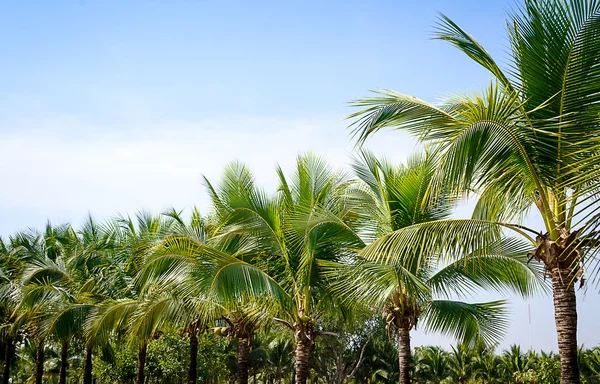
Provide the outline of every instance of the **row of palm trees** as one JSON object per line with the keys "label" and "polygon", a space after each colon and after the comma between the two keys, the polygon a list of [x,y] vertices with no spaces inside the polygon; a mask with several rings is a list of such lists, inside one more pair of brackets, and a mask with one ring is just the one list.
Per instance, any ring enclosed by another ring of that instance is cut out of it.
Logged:
{"label": "row of palm trees", "polygon": [[[451,351],[446,351],[438,347],[420,347],[415,350],[414,367],[415,382],[420,383],[488,383],[558,383],[560,378],[560,362],[558,356],[552,353],[529,351],[525,352],[518,346],[514,345],[498,354],[492,349],[480,344],[472,348],[464,344],[452,347]],[[578,358],[581,369],[582,378],[589,383],[597,382],[600,376],[600,349],[596,348],[587,350],[582,348],[578,349]]]}
{"label": "row of palm trees", "polygon": [[240,163],[230,164],[218,186],[205,181],[212,200],[211,214],[203,218],[195,209],[189,219],[174,210],[155,216],[144,213],[99,224],[90,218],[81,228],[48,225],[43,232],[27,231],[18,233],[1,243],[2,330],[6,348],[3,381],[10,379],[10,360],[16,340],[27,338],[37,345],[35,383],[42,384],[45,344],[51,341],[61,343],[59,384],[66,384],[70,345],[75,339],[85,343],[83,383],[92,383],[93,350],[109,347],[111,340],[126,340],[138,349],[137,383],[144,383],[148,342],[165,331],[183,331],[190,341],[189,383],[195,383],[198,334],[207,331],[237,340],[237,383],[248,383],[248,360],[255,335],[276,326],[288,331],[294,343],[295,383],[307,383],[310,356],[318,338],[339,336],[324,326],[333,322],[350,324],[362,321],[374,312],[384,314],[388,332],[397,335],[401,383],[410,383],[411,356],[410,332],[420,323],[426,331],[440,332],[467,343],[481,339],[490,344],[501,338],[506,324],[505,302],[470,303],[457,300],[480,288],[529,295],[544,289],[541,270],[527,261],[527,248],[521,240],[498,237],[494,247],[463,253],[459,248],[443,254],[423,252],[417,247],[393,262],[364,258],[359,253],[367,245],[414,224],[440,222],[449,215],[456,199],[450,194],[439,195],[434,204],[427,193],[435,172],[435,157],[413,156],[406,165],[394,166],[364,151],[353,161],[354,176],[334,171],[324,161],[310,154],[299,157],[292,178],[277,169],[280,183],[277,193],[271,195],[257,186],[250,171]]}

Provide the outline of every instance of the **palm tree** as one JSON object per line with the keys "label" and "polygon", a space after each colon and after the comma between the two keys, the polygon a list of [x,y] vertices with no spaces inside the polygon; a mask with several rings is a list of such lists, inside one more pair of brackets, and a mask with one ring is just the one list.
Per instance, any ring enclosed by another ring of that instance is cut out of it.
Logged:
{"label": "palm tree", "polygon": [[182,325],[190,330],[191,361],[189,383],[196,383],[195,364],[195,355],[197,351],[197,341],[194,334],[199,327],[206,328],[209,323],[217,321],[218,325],[212,329],[217,334],[237,340],[238,352],[236,378],[239,383],[247,384],[248,380],[248,364],[253,338],[256,332],[265,326],[270,319],[267,315],[265,298],[254,297],[250,302],[240,297],[223,296],[214,288],[222,285],[230,290],[229,277],[226,272],[228,268],[243,266],[252,268],[236,256],[243,251],[244,242],[239,239],[233,241],[209,242],[213,225],[201,218],[197,210],[193,210],[191,223],[186,223],[181,217],[181,213],[174,211],[166,212],[167,216],[174,219],[176,223],[176,230],[160,244],[146,260],[136,279],[141,292],[159,288],[160,292],[169,292],[168,296],[161,296],[160,300],[171,300],[168,308],[161,307],[161,313],[153,313],[152,319],[161,318],[163,322]]}
{"label": "palm tree", "polygon": [[586,380],[586,382],[592,382],[600,380],[600,347],[596,347],[591,349],[585,350],[582,355],[583,364],[581,364],[582,371],[582,375]]}
{"label": "palm tree", "polygon": [[[54,310],[55,304],[51,300],[45,301],[44,293],[38,294],[38,288],[29,284],[28,270],[25,269],[21,278],[22,291],[18,309],[19,315],[13,325],[14,329],[25,327],[28,334],[34,341],[36,345],[35,384],[42,384],[44,368],[44,358],[46,346],[46,331],[44,324],[47,312]],[[64,245],[68,242],[69,230],[68,225],[54,226],[48,222],[43,233],[33,230],[21,234],[15,240],[14,244],[21,256],[27,263],[28,269],[32,264],[60,263],[64,255]],[[36,300],[39,295],[42,299]]]}
{"label": "palm tree", "polygon": [[88,339],[106,342],[111,334],[115,331],[123,332],[127,331],[130,336],[129,341],[139,346],[138,355],[136,384],[143,384],[145,380],[145,367],[148,342],[159,335],[159,328],[167,323],[164,318],[156,318],[156,313],[171,303],[166,292],[162,291],[154,292],[150,289],[141,291],[135,284],[135,278],[144,265],[146,260],[162,242],[165,238],[173,232],[174,220],[163,216],[154,216],[145,212],[139,212],[135,218],[121,218],[115,223],[116,239],[119,243],[118,257],[122,262],[120,279],[124,286],[109,299],[105,300],[96,308],[87,321],[86,328]]}
{"label": "palm tree", "polygon": [[511,345],[509,349],[504,351],[504,352],[501,356],[501,366],[511,380],[516,377],[518,383],[520,375],[526,374],[529,370],[533,368],[534,359],[532,354],[524,354],[518,345]]}
{"label": "palm tree", "polygon": [[[410,333],[422,320],[427,331],[436,331],[455,337],[463,343],[475,342],[480,337],[491,343],[503,334],[505,323],[502,301],[472,304],[450,299],[454,295],[463,296],[475,287],[502,290],[509,288],[522,295],[532,294],[539,287],[538,272],[527,265],[526,249],[521,242],[506,239],[490,253],[470,255],[465,259],[458,255],[453,262],[440,268],[437,254],[421,254],[387,263],[381,255],[370,255],[369,261],[358,259],[355,265],[332,266],[332,279],[337,280],[336,289],[351,302],[366,302],[370,308],[380,308],[386,317],[388,331],[397,335],[401,383],[410,383],[411,360]],[[363,152],[354,164],[355,173],[362,182],[349,192],[350,196],[364,220],[368,238],[383,238],[404,228],[445,218],[450,214],[453,200],[449,195],[439,196],[435,206],[429,203],[427,193],[434,175],[435,165],[431,158],[412,157],[406,166],[395,167],[384,161],[379,161],[370,152]]]}
{"label": "palm tree", "polygon": [[[344,202],[342,193],[348,181],[341,175],[331,171],[323,161],[312,155],[298,157],[296,172],[292,179],[288,180],[279,168],[278,173],[280,181],[279,196],[275,199],[269,197],[255,185],[251,173],[241,164],[232,164],[226,171],[222,184],[216,189],[207,181],[220,228],[215,235],[224,241],[236,241],[243,238],[244,248],[237,265],[228,270],[229,281],[234,285],[226,289],[252,290],[260,293],[269,292],[276,297],[280,305],[281,317],[276,320],[294,332],[295,344],[296,384],[305,384],[308,377],[308,360],[317,335],[328,333],[320,329],[320,318],[328,314],[328,309],[341,310],[341,304],[328,290],[328,282],[324,277],[321,263],[328,261],[340,261],[358,247],[363,246],[362,239],[351,229],[356,225],[355,217]],[[260,269],[253,269],[254,277],[258,278],[263,273],[258,286],[247,275],[249,268],[245,261]]]}
{"label": "palm tree", "polygon": [[[440,223],[424,223],[391,235],[374,245],[373,249],[393,249],[400,256],[409,246],[408,232],[425,241],[424,247],[473,249],[494,241],[502,229],[509,229],[525,237],[532,245],[531,257],[544,265],[552,283],[561,368],[561,383],[580,383],[577,361],[577,314],[574,282],[583,280],[582,271],[596,256],[600,222],[595,194],[598,184],[598,114],[600,110],[600,41],[597,37],[600,32],[600,2],[596,0],[579,1],[563,0],[525,0],[525,5],[511,14],[507,23],[512,55],[510,70],[507,75],[478,42],[447,17],[441,16],[435,37],[449,42],[491,73],[495,80],[482,96],[452,98],[437,106],[414,97],[386,90],[375,97],[356,101],[354,105],[365,108],[353,115],[355,132],[360,143],[384,126],[405,129],[439,149],[440,159],[432,194],[446,189],[457,193],[474,192],[481,196],[472,220],[452,220]],[[532,206],[541,217],[545,226],[540,231],[522,227],[519,221]]]}
{"label": "palm tree", "polygon": [[439,347],[422,347],[415,350],[415,354],[419,356],[417,363],[415,366],[415,376],[425,381],[423,382],[434,384],[438,384],[448,376],[447,364],[446,359],[447,353]]}
{"label": "palm tree", "polygon": [[24,235],[20,234],[10,238],[6,242],[0,237],[0,333],[4,347],[4,364],[2,378],[2,384],[9,384],[11,364],[15,354],[15,345],[18,341],[19,337],[19,329],[15,329],[13,326],[19,315],[18,311],[20,302],[22,298],[22,286],[20,278],[25,265],[25,261],[19,252],[18,239]]}
{"label": "palm tree", "polygon": [[480,348],[475,357],[474,370],[474,377],[479,380],[484,384],[492,384],[505,382],[502,376],[501,361],[498,356],[494,353],[494,349],[485,347],[486,348]]}
{"label": "palm tree", "polygon": [[[115,269],[111,256],[115,249],[114,232],[110,226],[101,226],[89,216],[81,231],[77,232],[70,227],[61,239],[61,254],[54,258],[38,258],[31,261],[23,274],[22,281],[27,293],[23,299],[29,306],[45,308],[39,319],[44,337],[53,337],[61,343],[61,360],[58,384],[65,384],[68,366],[69,345],[74,338],[84,339],[84,325],[92,311],[101,303],[111,297],[111,293],[118,285],[113,273]],[[92,384],[92,350],[95,345],[94,340],[86,340],[83,380],[84,384]]]}
{"label": "palm tree", "polygon": [[468,345],[469,344],[460,344],[457,346],[452,348],[452,352],[450,352],[447,358],[447,367],[449,372],[449,376],[457,383],[462,384],[466,384],[473,376],[475,361],[475,357]]}

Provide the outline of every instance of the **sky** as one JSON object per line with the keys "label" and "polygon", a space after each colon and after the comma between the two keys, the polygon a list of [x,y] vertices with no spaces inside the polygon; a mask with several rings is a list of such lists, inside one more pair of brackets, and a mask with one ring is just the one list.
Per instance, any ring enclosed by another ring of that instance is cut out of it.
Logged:
{"label": "sky", "polygon": [[[462,0],[458,1],[345,1],[87,0],[36,1],[32,0],[0,0],[0,159],[0,237],[22,229],[41,226],[46,222],[80,224],[89,213],[101,220],[146,209],[158,213],[169,207],[188,209],[195,205],[205,212],[209,204],[200,176],[217,182],[223,167],[235,159],[247,163],[263,186],[274,191],[276,184],[275,168],[277,163],[290,172],[298,154],[310,151],[322,156],[334,167],[347,167],[354,146],[345,117],[352,111],[347,102],[368,95],[370,90],[392,89],[433,102],[449,95],[481,89],[490,83],[490,75],[446,43],[430,39],[439,13],[446,14],[479,40],[501,65],[507,63],[508,45],[504,28],[505,12],[516,4],[511,1]],[[511,298],[511,325],[500,348],[516,343],[526,348],[557,350],[551,296],[541,295],[527,301]],[[398,162],[419,149],[419,144],[404,132],[384,131],[370,139],[366,146],[377,154]],[[589,346],[600,343],[594,319],[600,315],[598,288],[591,286],[579,292],[579,342]],[[415,332],[412,344],[439,344],[447,348],[452,341],[439,335]],[[471,300],[481,301],[502,296],[481,293]],[[530,217],[526,224],[540,226],[538,218]],[[467,208],[457,210],[456,217],[469,215]],[[528,304],[531,304],[531,327],[528,318]]]}

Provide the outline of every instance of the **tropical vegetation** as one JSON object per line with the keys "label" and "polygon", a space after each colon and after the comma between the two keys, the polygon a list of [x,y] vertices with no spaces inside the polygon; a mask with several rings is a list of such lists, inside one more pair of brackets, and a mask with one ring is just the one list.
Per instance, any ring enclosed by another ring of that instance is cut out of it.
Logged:
{"label": "tropical vegetation", "polygon": [[[360,110],[352,115],[354,132],[360,144],[384,126],[405,130],[420,138],[439,158],[434,182],[429,192],[434,200],[442,193],[477,196],[478,203],[471,219],[416,224],[396,231],[366,248],[363,255],[368,259],[398,259],[414,251],[415,240],[421,245],[421,252],[444,253],[458,248],[465,252],[494,247],[504,230],[514,233],[530,242],[530,258],[544,266],[546,275],[551,279],[561,368],[561,383],[580,383],[577,359],[577,331],[576,284],[585,284],[584,270],[595,276],[598,270],[597,253],[599,216],[596,199],[600,142],[598,134],[600,85],[600,2],[593,0],[526,0],[524,6],[511,12],[506,23],[510,46],[509,66],[503,70],[478,41],[448,17],[441,15],[434,38],[450,43],[491,74],[492,82],[485,90],[477,94],[452,97],[436,105],[393,91],[380,92],[376,96],[354,101]],[[526,228],[521,221],[533,209],[543,221],[542,228]]]}
{"label": "tropical vegetation", "polygon": [[[425,153],[410,157],[404,164],[393,164],[361,149],[348,170],[337,170],[312,153],[300,155],[291,175],[277,167],[278,189],[269,192],[259,185],[249,168],[237,161],[229,165],[218,182],[204,180],[211,204],[204,216],[195,208],[189,213],[172,209],[159,214],[144,212],[100,222],[90,217],[81,226],[47,224],[43,230],[27,229],[0,239],[0,356],[3,362],[2,383],[240,383],[563,383],[600,383],[600,349],[585,349],[577,343],[576,285],[584,285],[586,276],[596,277],[600,219],[596,197],[600,144],[597,132],[600,103],[600,0],[526,0],[523,8],[512,12],[507,22],[513,63],[503,71],[480,44],[450,19],[441,15],[435,37],[449,42],[491,73],[494,81],[480,94],[454,97],[436,105],[389,90],[355,102],[352,126],[359,145],[383,127],[407,130],[425,142]],[[509,318],[506,300],[472,302],[473,295],[485,291],[528,298],[553,293],[559,354],[522,350],[518,345],[499,351]],[[451,337],[456,342],[451,349],[411,346],[411,332],[418,329]],[[455,206],[465,198],[477,201],[471,218],[452,219]],[[522,221],[531,210],[541,216],[543,229],[527,228]]]}

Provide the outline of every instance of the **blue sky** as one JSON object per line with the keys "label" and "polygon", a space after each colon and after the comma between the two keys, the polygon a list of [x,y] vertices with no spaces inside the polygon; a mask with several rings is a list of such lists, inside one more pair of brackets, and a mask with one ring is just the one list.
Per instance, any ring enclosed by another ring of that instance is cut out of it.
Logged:
{"label": "blue sky", "polygon": [[[0,2],[0,74],[0,171],[4,180],[0,192],[0,235],[6,236],[22,228],[42,225],[46,220],[80,222],[89,211],[100,219],[144,209],[158,211],[170,206],[181,208],[208,205],[200,179],[201,173],[216,181],[224,165],[235,159],[247,162],[267,188],[275,188],[274,166],[278,163],[288,170],[299,152],[311,150],[326,157],[334,166],[345,166],[353,146],[343,117],[352,112],[346,103],[375,89],[390,88],[432,101],[450,94],[480,89],[490,81],[489,75],[447,44],[430,39],[438,12],[446,13],[480,40],[501,64],[506,62],[507,43],[504,28],[505,11],[515,3],[506,1],[275,1],[147,0],[115,1],[86,0],[57,2],[4,0]],[[534,300],[532,338],[534,348],[556,349],[550,297]],[[368,143],[369,148],[394,160],[401,160],[419,147],[409,136],[398,132],[383,132]],[[593,320],[600,312],[593,304],[599,300],[595,289],[580,295],[580,342],[591,346],[600,342]],[[528,348],[527,303],[516,299],[513,305],[513,322],[503,346],[516,342]],[[414,343],[449,343],[445,338],[418,333]]]}

